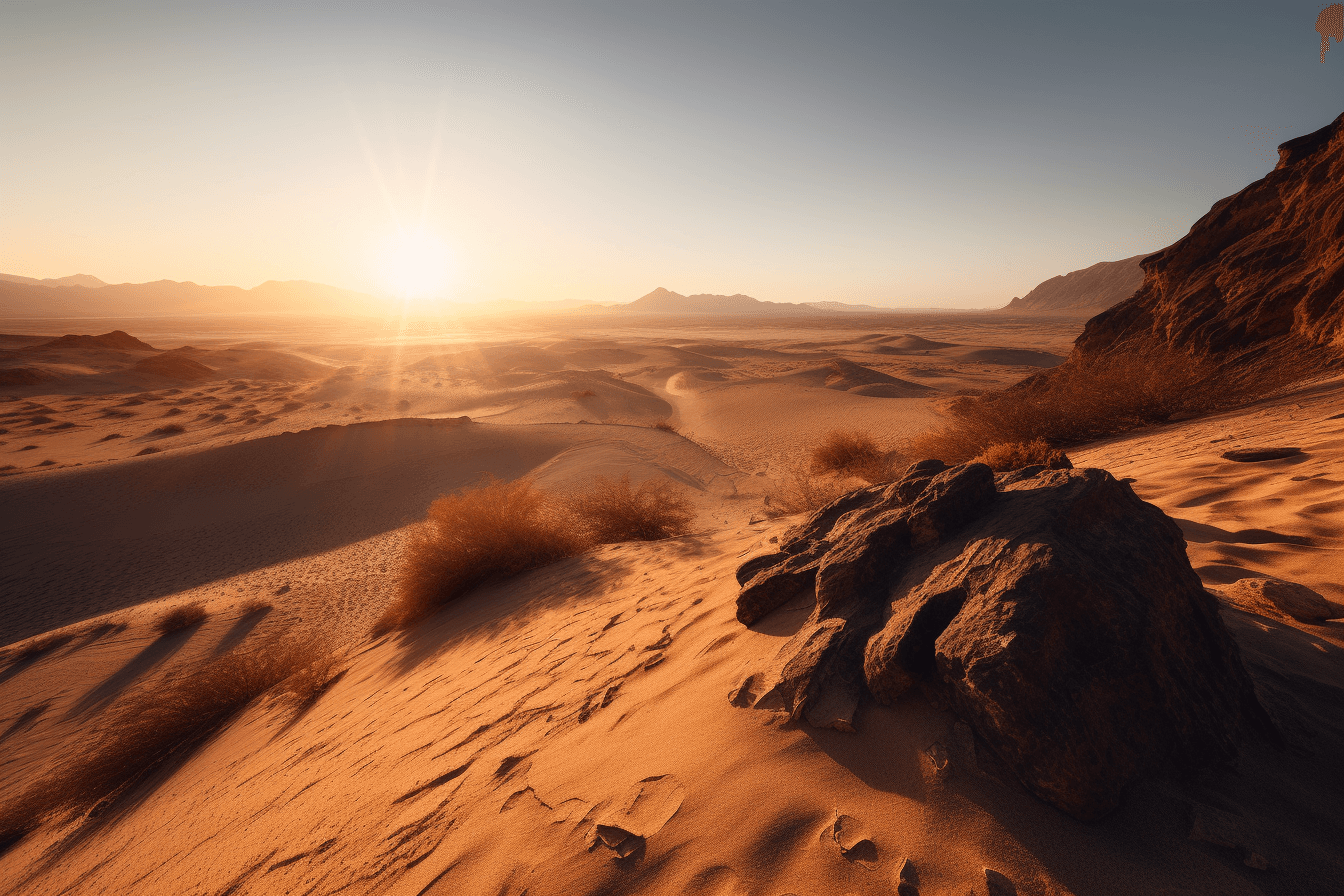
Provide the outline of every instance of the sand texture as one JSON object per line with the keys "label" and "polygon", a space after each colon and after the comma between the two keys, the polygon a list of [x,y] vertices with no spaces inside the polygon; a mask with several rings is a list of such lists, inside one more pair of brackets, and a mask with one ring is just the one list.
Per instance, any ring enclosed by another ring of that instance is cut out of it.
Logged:
{"label": "sand texture", "polygon": [[[263,696],[199,746],[92,816],[57,816],[0,852],[0,892],[95,894],[799,894],[985,894],[1000,875],[1021,894],[1295,894],[1331,892],[1343,878],[1344,621],[1303,621],[1242,581],[1279,580],[1305,586],[1344,616],[1344,380],[1330,378],[1231,414],[1159,426],[1069,452],[1075,466],[1105,468],[1179,523],[1191,563],[1212,594],[1285,744],[1247,743],[1237,763],[1192,779],[1150,778],[1131,786],[1115,813],[1080,823],[1028,794],[955,716],[914,690],[891,708],[864,701],[852,733],[801,725],[733,697],[807,619],[811,600],[795,601],[748,628],[736,620],[737,566],[773,549],[795,518],[768,518],[764,498],[826,432],[838,426],[869,432],[889,446],[934,424],[956,391],[1000,387],[1064,358],[1082,321],[961,316],[818,317],[807,321],[520,323],[438,336],[239,321],[114,322],[146,346],[51,342],[62,334],[117,330],[42,326],[0,339],[0,370],[34,371],[0,388],[0,645],[0,790],[10,799],[44,775],[81,762],[104,722],[136,695],[163,689],[202,664],[284,633],[319,633],[333,658],[334,679],[305,704]],[[693,500],[691,533],[657,542],[614,544],[481,588],[413,629],[374,636],[369,629],[394,595],[404,542],[433,499],[496,476],[564,492],[628,472],[636,483],[665,476]],[[203,622],[164,634],[155,625],[165,611],[193,603],[207,610]],[[1296,447],[1279,460],[1237,462],[1224,451]]]}

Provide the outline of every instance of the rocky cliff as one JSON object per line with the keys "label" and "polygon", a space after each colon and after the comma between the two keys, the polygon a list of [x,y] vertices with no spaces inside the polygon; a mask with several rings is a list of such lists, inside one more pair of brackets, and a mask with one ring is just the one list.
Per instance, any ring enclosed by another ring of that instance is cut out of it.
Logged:
{"label": "rocky cliff", "polygon": [[1180,241],[1142,260],[1144,282],[1132,297],[1090,320],[1075,345],[1075,355],[1096,356],[1137,346],[1168,347],[1227,362],[1258,356],[1306,352],[1311,356],[1337,358],[1344,347],[1344,118],[1343,114],[1328,126],[1279,146],[1279,163],[1266,177],[1214,205]]}

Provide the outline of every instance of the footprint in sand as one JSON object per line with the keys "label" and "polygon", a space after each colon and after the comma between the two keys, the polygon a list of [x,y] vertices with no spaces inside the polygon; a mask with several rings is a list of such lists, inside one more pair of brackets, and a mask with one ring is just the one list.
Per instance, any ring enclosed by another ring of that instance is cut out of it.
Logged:
{"label": "footprint in sand", "polygon": [[848,861],[870,870],[878,865],[878,849],[868,833],[866,826],[853,817],[841,814],[837,811],[832,822],[822,829],[820,840],[824,847],[837,849],[841,857]]}

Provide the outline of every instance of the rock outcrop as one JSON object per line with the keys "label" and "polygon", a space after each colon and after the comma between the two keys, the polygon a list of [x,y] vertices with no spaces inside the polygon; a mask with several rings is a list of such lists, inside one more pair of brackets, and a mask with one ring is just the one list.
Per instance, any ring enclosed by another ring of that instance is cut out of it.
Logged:
{"label": "rock outcrop", "polygon": [[1264,615],[1284,617],[1307,623],[1319,623],[1344,616],[1344,610],[1334,605],[1317,592],[1301,584],[1260,577],[1250,577],[1236,581],[1218,590],[1228,601],[1246,610]]}
{"label": "rock outcrop", "polygon": [[1214,205],[1180,241],[1142,260],[1144,283],[1131,298],[1091,319],[1075,344],[1075,355],[1092,356],[1139,347],[1171,348],[1226,361],[1244,360],[1249,355],[1295,353],[1300,364],[1303,349],[1331,358],[1344,348],[1344,114],[1327,127],[1280,145],[1278,165],[1267,176]]}
{"label": "rock outcrop", "polygon": [[854,491],[818,511],[786,535],[777,552],[748,560],[739,570],[738,620],[749,626],[785,603],[811,597],[815,608],[766,673],[747,679],[733,702],[782,710],[815,726],[852,730],[864,694],[891,705],[917,685],[937,703],[950,707],[1032,792],[1077,818],[1096,818],[1115,808],[1127,783],[1167,768],[1192,769],[1233,759],[1240,739],[1255,730],[1274,735],[1231,637],[1186,557],[1184,538],[1174,522],[1103,470],[1030,467],[997,476],[981,463],[948,468],[939,461],[922,461],[894,483]]}

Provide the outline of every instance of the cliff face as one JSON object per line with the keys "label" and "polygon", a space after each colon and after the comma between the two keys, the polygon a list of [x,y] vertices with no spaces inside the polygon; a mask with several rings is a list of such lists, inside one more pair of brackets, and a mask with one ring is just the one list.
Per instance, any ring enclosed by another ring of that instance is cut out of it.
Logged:
{"label": "cliff face", "polygon": [[1023,297],[1013,299],[1003,310],[1007,313],[1035,314],[1092,315],[1111,307],[1133,295],[1143,281],[1144,273],[1139,264],[1144,255],[1138,255],[1123,260],[1099,263],[1086,268],[1051,278],[1039,284]]}
{"label": "cliff face", "polygon": [[1148,345],[1173,348],[1230,362],[1246,354],[1295,350],[1344,350],[1344,118],[1343,114],[1329,126],[1281,145],[1279,162],[1269,175],[1214,205],[1179,242],[1142,260],[1144,281],[1134,296],[1091,319],[1075,344],[1075,354],[1092,357],[1122,348]]}

